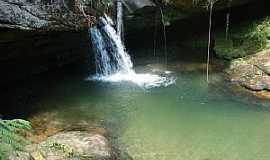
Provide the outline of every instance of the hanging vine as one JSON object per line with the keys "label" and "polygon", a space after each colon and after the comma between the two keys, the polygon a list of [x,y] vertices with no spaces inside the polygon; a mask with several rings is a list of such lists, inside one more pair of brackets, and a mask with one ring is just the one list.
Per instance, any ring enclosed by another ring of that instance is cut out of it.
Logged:
{"label": "hanging vine", "polygon": [[168,60],[167,53],[167,40],[166,25],[163,11],[161,6],[159,7],[160,11],[161,17],[163,27],[163,31],[164,43],[164,50],[165,62],[167,68],[167,60],[168,62],[167,58]]}
{"label": "hanging vine", "polygon": [[228,40],[228,36],[230,27],[230,11],[232,0],[228,0],[227,4],[227,8],[226,21],[226,30],[225,39]]}
{"label": "hanging vine", "polygon": [[208,83],[209,81],[209,71],[210,59],[211,45],[212,29],[212,24],[213,8],[215,3],[219,1],[220,0],[206,0],[208,1],[202,0],[193,0],[193,3],[196,5],[198,5],[202,3],[203,4],[202,6],[206,8],[209,12],[209,21],[208,34],[208,38],[207,55],[206,72],[206,77]]}

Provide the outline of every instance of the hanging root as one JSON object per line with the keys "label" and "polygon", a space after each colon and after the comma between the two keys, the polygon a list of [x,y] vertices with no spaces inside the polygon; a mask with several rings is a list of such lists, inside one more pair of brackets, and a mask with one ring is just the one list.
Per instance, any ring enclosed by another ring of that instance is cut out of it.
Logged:
{"label": "hanging root", "polygon": [[78,7],[80,11],[85,18],[87,23],[88,23],[88,27],[91,27],[94,23],[96,21],[96,17],[94,16],[93,16],[86,14],[82,5],[79,5]]}
{"label": "hanging root", "polygon": [[212,24],[212,18],[213,6],[215,2],[211,0],[209,0],[209,7],[208,5],[209,13],[209,29],[208,34],[209,32],[208,39],[208,43],[207,58],[207,82],[209,82],[209,72],[210,54],[211,40]]}
{"label": "hanging root", "polygon": [[154,26],[154,35],[153,39],[154,37],[153,46],[153,54],[154,58],[156,55],[156,51],[157,37],[157,24],[158,26],[157,21],[157,16],[158,12],[156,11],[155,11]]}
{"label": "hanging root", "polygon": [[167,62],[168,64],[167,60],[168,62],[167,58],[168,60],[167,55],[167,38],[166,29],[166,25],[164,17],[163,11],[161,7],[159,7],[161,15],[163,27],[163,31],[164,43],[164,48],[165,62],[167,68]]}
{"label": "hanging root", "polygon": [[230,11],[232,0],[228,0],[227,5],[227,9],[228,11],[226,15],[226,30],[225,39],[228,40],[229,31],[230,27]]}

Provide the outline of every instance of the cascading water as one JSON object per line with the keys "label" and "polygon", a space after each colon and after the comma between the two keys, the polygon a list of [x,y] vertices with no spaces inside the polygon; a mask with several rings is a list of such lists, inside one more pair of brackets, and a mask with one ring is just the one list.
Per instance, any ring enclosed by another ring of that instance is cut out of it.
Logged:
{"label": "cascading water", "polygon": [[123,36],[124,31],[123,16],[123,4],[121,0],[118,0],[117,3],[117,26],[116,30],[117,28],[117,32],[118,36],[122,39],[120,40],[124,40],[124,34]]}
{"label": "cascading water", "polygon": [[95,53],[97,73],[97,76],[108,76],[116,73],[129,74],[134,74],[134,71],[132,69],[133,65],[131,61],[130,57],[125,50],[125,48],[121,41],[120,37],[116,32],[112,26],[112,20],[107,16],[105,16],[100,18],[98,26],[96,26],[92,28],[90,28],[90,35]]}
{"label": "cascading water", "polygon": [[105,16],[100,18],[97,25],[89,29],[91,39],[95,54],[96,66],[96,75],[95,75],[89,79],[94,80],[99,80],[109,82],[114,82],[129,81],[143,87],[148,88],[163,86],[167,86],[175,82],[175,78],[169,75],[171,73],[167,71],[163,72],[163,76],[151,74],[147,73],[148,74],[136,74],[133,68],[133,64],[130,57],[126,51],[120,36],[113,27],[113,21],[109,17],[105,15]]}

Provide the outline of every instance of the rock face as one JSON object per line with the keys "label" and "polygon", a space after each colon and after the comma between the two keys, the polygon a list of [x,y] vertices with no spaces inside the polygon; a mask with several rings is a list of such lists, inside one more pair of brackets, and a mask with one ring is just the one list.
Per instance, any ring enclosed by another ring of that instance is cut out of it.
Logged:
{"label": "rock face", "polygon": [[38,0],[39,1],[17,0],[0,0],[0,27],[13,28],[17,28],[25,30],[77,30],[83,27],[83,18],[81,14],[76,14],[72,11],[68,5],[68,3],[63,0],[58,0],[49,2]]}
{"label": "rock face", "polygon": [[261,97],[270,98],[270,50],[266,50],[259,53],[247,57],[234,60],[230,65],[230,67],[227,71],[227,72],[230,76],[232,82],[236,83],[257,95]]}
{"label": "rock face", "polygon": [[156,5],[150,0],[123,0],[125,6],[128,10],[128,11],[132,13],[138,9],[145,7],[147,7],[152,6],[152,7]]}
{"label": "rock face", "polygon": [[[35,1],[29,0],[0,0],[0,27],[11,28],[17,28],[25,30],[79,30],[87,26],[85,22],[85,18],[82,12],[79,8],[80,5],[85,9],[86,13],[91,13],[89,14],[95,15],[99,13],[99,9],[102,10],[106,9],[106,7],[112,7],[112,1],[103,1],[99,5],[98,2],[90,0],[39,0]],[[201,7],[201,4],[205,4],[206,0],[199,1],[199,5],[194,4],[193,0],[174,0],[172,1],[168,0],[168,4],[172,7],[177,9],[181,14],[189,14],[191,13],[205,11],[205,9]],[[125,0],[124,2],[129,10],[133,12],[138,9],[143,7],[150,6],[155,6],[152,0]],[[232,0],[232,6],[235,6],[249,3],[255,0]],[[227,5],[225,0],[220,0],[217,5],[217,8],[225,8]],[[95,5],[99,7],[94,9],[89,6]]]}
{"label": "rock face", "polygon": [[[43,31],[72,30],[80,30],[87,27],[86,17],[85,13],[92,15],[99,15],[105,10],[111,7],[113,1],[102,1],[98,2],[90,0],[39,0],[35,1],[27,0],[0,0],[0,28],[16,28],[24,30],[39,30]],[[126,7],[132,12],[140,8],[147,6],[154,6],[154,3],[149,0],[125,0],[124,2]]]}
{"label": "rock face", "polygon": [[[186,11],[189,12],[199,11],[203,9],[202,6],[203,6],[209,2],[206,0],[163,0],[169,4],[173,5],[175,7]],[[251,2],[255,0],[234,0],[231,2],[231,6],[236,6],[246,4]],[[217,9],[221,9],[227,6],[228,1],[226,0],[218,0],[215,5]]]}
{"label": "rock face", "polygon": [[104,160],[113,159],[112,150],[108,141],[104,136],[97,134],[93,134],[81,131],[72,131],[68,132],[59,133],[50,137],[46,140],[37,145],[35,149],[31,154],[33,159],[37,160],[41,159],[52,160],[64,160],[79,159],[77,160],[84,159],[91,159],[95,160],[100,159]]}

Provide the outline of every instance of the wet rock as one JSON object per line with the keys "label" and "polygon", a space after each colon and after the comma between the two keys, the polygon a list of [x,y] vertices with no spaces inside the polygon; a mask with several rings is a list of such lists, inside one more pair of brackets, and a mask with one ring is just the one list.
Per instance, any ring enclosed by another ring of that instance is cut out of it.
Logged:
{"label": "wet rock", "polygon": [[260,97],[269,98],[270,98],[269,94],[270,90],[270,79],[269,70],[270,54],[270,50],[266,50],[259,53],[243,58],[237,59],[231,62],[230,67],[227,71],[230,77],[231,81],[245,88],[250,91],[254,92],[254,94]]}
{"label": "wet rock", "polygon": [[71,131],[59,133],[50,137],[46,140],[35,146],[32,146],[31,150],[31,155],[34,160],[46,159],[47,160],[68,160],[79,159],[77,160],[84,159],[100,159],[104,160],[109,159],[113,159],[114,155],[113,150],[107,139],[103,136],[99,134],[95,134],[82,131]]}
{"label": "wet rock", "polygon": [[43,112],[45,113],[40,113],[33,116],[29,118],[29,120],[32,124],[33,132],[27,135],[27,138],[36,144],[44,141],[49,137],[62,132],[77,131],[84,131],[89,133],[103,135],[103,136],[107,136],[108,134],[106,129],[102,127],[96,122],[89,120],[90,121],[82,120],[76,120],[67,122],[66,120],[61,118],[61,113],[55,112]]}

